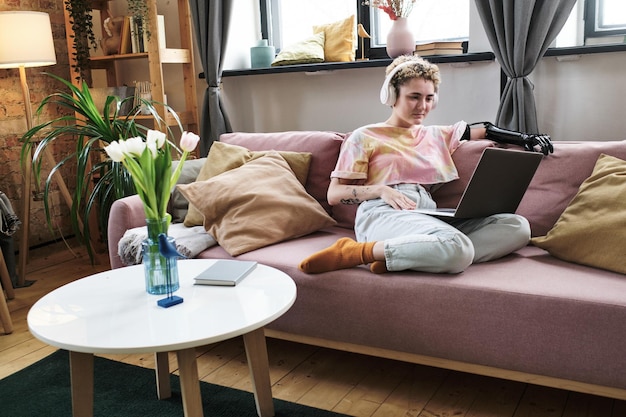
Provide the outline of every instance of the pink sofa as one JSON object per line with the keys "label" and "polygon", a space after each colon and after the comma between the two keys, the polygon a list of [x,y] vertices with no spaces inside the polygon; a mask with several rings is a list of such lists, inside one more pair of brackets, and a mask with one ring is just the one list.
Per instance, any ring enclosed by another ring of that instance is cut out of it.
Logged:
{"label": "pink sofa", "polygon": [[[562,261],[531,245],[500,260],[473,265],[458,276],[408,272],[374,275],[365,266],[317,275],[307,275],[298,270],[298,263],[310,254],[328,246],[342,236],[353,236],[354,207],[329,207],[326,201],[326,190],[344,135],[327,132],[283,132],[279,133],[238,133],[222,135],[221,141],[255,150],[272,149],[314,153],[305,189],[333,215],[339,225],[306,236],[272,245],[240,255],[239,259],[258,261],[287,272],[297,284],[298,296],[296,303],[287,313],[267,328],[267,336],[457,370],[626,399],[626,276],[604,270]],[[626,160],[626,142],[556,142],[554,154],[544,158],[518,211],[529,219],[534,236],[544,235],[554,224],[582,183],[590,174],[599,155],[603,152]],[[145,223],[140,200],[136,196],[115,201],[111,212],[108,236],[112,268],[121,267],[116,244],[126,230]],[[484,147],[495,145],[487,140],[464,143],[454,155],[462,179],[443,186],[433,194],[440,205],[455,204]],[[230,258],[229,254],[218,245],[199,254],[200,258]]]}

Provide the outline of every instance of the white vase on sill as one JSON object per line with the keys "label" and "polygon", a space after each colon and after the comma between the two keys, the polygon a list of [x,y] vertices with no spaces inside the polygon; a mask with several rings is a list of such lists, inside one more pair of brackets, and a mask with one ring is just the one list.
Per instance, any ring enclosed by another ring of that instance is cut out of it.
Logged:
{"label": "white vase on sill", "polygon": [[415,37],[408,24],[408,19],[403,17],[399,17],[393,21],[390,31],[388,33],[387,38],[386,51],[389,57],[393,59],[401,55],[409,54],[413,54],[415,47]]}

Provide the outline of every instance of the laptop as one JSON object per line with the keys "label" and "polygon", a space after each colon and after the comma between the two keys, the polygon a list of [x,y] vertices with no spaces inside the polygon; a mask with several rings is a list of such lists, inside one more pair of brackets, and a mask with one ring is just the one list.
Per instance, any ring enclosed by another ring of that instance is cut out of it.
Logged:
{"label": "laptop", "polygon": [[543,154],[536,152],[519,151],[497,148],[486,148],[481,157],[456,208],[416,209],[412,211],[440,217],[465,218],[479,218],[501,213],[515,213],[541,161]]}

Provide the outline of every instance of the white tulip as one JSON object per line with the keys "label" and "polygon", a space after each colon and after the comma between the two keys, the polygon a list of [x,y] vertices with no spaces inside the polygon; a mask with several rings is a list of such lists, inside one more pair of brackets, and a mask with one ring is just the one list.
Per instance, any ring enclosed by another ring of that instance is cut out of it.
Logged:
{"label": "white tulip", "polygon": [[147,143],[154,143],[156,144],[156,148],[159,149],[163,147],[166,141],[166,134],[160,131],[152,130],[148,130],[146,138]]}
{"label": "white tulip", "polygon": [[125,158],[125,154],[123,149],[119,142],[115,141],[113,142],[112,142],[104,148],[108,156],[115,162],[122,162]]}
{"label": "white tulip", "polygon": [[135,138],[130,138],[124,141],[121,144],[123,151],[126,155],[139,158],[143,152],[146,147],[146,143],[142,139],[141,137],[133,137]]}

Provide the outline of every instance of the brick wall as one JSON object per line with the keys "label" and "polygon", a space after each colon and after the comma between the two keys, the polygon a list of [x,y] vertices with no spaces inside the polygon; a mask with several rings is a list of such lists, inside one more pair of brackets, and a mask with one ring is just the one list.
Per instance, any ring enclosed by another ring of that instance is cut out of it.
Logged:
{"label": "brick wall", "polygon": [[[22,175],[20,163],[21,137],[27,129],[22,91],[18,69],[0,69],[0,161],[0,189],[9,197],[18,216],[23,220],[21,211],[22,191]],[[53,66],[25,69],[34,113],[44,97],[62,88],[60,84],[42,72],[49,72],[68,80],[70,75],[65,34],[63,9],[64,5],[63,0],[0,0],[0,11],[30,10],[47,12],[50,16],[56,53],[57,64]],[[47,225],[42,202],[31,199],[29,242],[31,247],[47,243],[64,236],[73,235],[69,221],[69,208],[55,190],[51,200],[54,228],[52,232]],[[56,160],[60,160],[61,155],[74,148],[72,137],[55,144],[53,152]],[[40,117],[35,116],[34,124],[59,116],[61,109],[47,107]],[[71,192],[73,189],[74,167],[69,166],[61,171]],[[21,236],[21,230],[14,235],[17,250]],[[47,176],[50,167],[45,164],[43,175]],[[32,190],[36,189],[33,182]]]}

